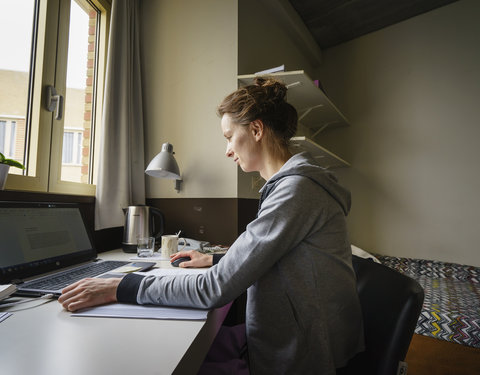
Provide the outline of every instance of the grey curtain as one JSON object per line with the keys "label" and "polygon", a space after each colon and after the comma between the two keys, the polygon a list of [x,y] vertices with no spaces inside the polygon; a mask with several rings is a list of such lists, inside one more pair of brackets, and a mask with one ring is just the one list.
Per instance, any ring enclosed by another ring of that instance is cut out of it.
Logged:
{"label": "grey curtain", "polygon": [[101,134],[101,144],[96,194],[95,221],[95,226],[97,230],[105,228],[122,226],[124,217],[122,208],[132,205],[145,204],[144,143],[139,37],[140,29],[139,16],[140,0],[113,0],[112,6],[105,86],[103,114],[103,128]]}

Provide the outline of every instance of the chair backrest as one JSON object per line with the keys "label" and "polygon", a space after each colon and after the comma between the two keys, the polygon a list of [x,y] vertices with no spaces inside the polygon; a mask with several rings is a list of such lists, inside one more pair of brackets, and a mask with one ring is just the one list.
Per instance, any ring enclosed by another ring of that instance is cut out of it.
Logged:
{"label": "chair backrest", "polygon": [[396,375],[399,362],[405,359],[422,307],[424,296],[423,288],[415,280],[388,267],[360,257],[353,256],[353,265],[357,278],[357,288],[363,314],[366,350],[349,362],[347,369],[352,369],[346,373],[380,375]]}

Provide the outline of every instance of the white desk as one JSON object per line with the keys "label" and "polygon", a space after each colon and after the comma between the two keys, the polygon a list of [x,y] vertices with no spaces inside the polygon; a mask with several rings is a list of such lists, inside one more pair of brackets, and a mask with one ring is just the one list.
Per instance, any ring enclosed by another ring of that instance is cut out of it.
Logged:
{"label": "white desk", "polygon": [[[38,302],[26,303],[3,311],[13,311],[13,315],[0,323],[0,375],[55,375],[68,374],[72,375],[173,374],[196,374],[196,373],[228,311],[230,305],[211,311],[206,321],[153,320],[138,319],[71,317],[69,312],[65,311],[57,301],[53,300],[37,307]],[[116,250],[99,254],[100,259],[127,259],[133,255]],[[171,267],[168,261],[157,262],[158,267]]]}

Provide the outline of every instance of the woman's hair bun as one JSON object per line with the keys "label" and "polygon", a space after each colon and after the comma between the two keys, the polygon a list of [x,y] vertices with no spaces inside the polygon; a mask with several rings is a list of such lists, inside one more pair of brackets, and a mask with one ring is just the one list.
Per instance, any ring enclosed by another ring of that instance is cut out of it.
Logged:
{"label": "woman's hair bun", "polygon": [[254,80],[254,85],[261,87],[268,93],[267,96],[271,98],[274,102],[279,102],[284,101],[287,93],[287,88],[285,84],[279,81],[272,78],[264,77],[256,77]]}
{"label": "woman's hair bun", "polygon": [[263,77],[257,76],[252,84],[240,88],[229,95],[224,99],[217,109],[217,113],[221,116],[228,113],[234,122],[247,127],[252,121],[261,120],[270,131],[279,147],[287,150],[290,138],[296,134],[298,116],[296,109],[286,100],[287,88],[284,82],[279,81],[272,77]]}

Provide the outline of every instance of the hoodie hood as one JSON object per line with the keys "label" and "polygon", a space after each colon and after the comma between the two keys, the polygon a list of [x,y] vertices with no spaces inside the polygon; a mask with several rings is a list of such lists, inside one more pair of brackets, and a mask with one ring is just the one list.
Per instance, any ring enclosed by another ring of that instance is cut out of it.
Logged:
{"label": "hoodie hood", "polygon": [[261,197],[260,204],[274,187],[279,180],[287,176],[296,175],[300,175],[310,179],[322,187],[342,208],[346,216],[349,212],[351,207],[351,196],[349,191],[338,183],[338,181],[335,175],[317,164],[307,151],[294,155],[284,164],[280,170],[269,179],[260,191],[262,195]]}

